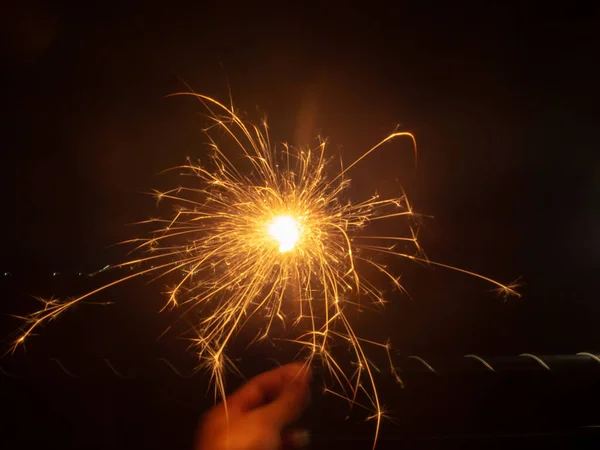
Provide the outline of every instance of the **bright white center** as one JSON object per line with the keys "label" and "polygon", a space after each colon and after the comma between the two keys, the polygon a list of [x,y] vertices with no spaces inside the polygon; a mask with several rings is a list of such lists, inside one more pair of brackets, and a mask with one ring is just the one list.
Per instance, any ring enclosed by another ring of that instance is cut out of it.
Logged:
{"label": "bright white center", "polygon": [[298,224],[295,219],[290,216],[277,216],[268,226],[268,234],[276,240],[279,244],[279,251],[282,253],[292,250],[300,237],[300,233]]}

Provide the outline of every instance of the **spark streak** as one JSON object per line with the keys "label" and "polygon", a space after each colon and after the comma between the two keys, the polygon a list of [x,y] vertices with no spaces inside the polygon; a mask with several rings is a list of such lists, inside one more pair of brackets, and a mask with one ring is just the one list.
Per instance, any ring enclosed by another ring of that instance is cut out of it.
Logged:
{"label": "spark streak", "polygon": [[[384,302],[382,294],[365,275],[364,266],[373,267],[389,279],[397,289],[404,290],[398,279],[377,259],[377,255],[388,254],[423,263],[431,263],[422,252],[413,227],[407,236],[373,236],[360,233],[369,223],[378,220],[409,220],[416,216],[405,194],[395,198],[383,199],[376,195],[355,203],[344,199],[350,180],[346,175],[370,154],[397,137],[410,140],[416,155],[416,140],[410,132],[394,132],[345,167],[334,171],[324,140],[314,149],[271,144],[266,121],[259,125],[242,120],[233,109],[212,98],[194,93],[178,93],[197,98],[206,107],[209,124],[206,130],[212,154],[208,167],[189,161],[178,169],[194,176],[186,186],[156,194],[157,201],[172,201],[175,209],[172,218],[150,220],[156,227],[149,237],[132,239],[136,251],[146,251],[147,255],[124,262],[115,267],[127,267],[150,261],[153,267],[138,270],[82,296],[62,302],[52,299],[44,301],[44,308],[27,317],[21,334],[14,342],[14,349],[43,324],[57,317],[70,307],[88,297],[117,284],[148,273],[154,274],[157,278],[176,273],[182,274],[169,292],[166,306],[200,314],[193,338],[201,363],[210,373],[216,394],[225,399],[224,371],[233,366],[226,353],[229,343],[252,318],[263,320],[256,340],[271,339],[274,320],[289,324],[291,315],[297,315],[292,325],[297,337],[286,340],[306,351],[307,366],[319,358],[340,390],[337,394],[354,406],[359,393],[369,401],[375,428],[375,443],[384,413],[377,390],[374,374],[379,371],[367,357],[367,346],[375,346],[386,352],[392,375],[401,383],[393,367],[389,342],[382,344],[358,337],[347,313],[356,306],[355,298],[368,298],[376,304]],[[505,295],[517,295],[514,285],[504,285],[487,277],[439,263],[433,264],[478,277],[494,285]],[[331,350],[334,342],[348,344],[351,361],[336,360]],[[229,140],[248,167],[226,155],[221,140]],[[395,248],[399,242],[413,246],[413,253],[403,253]],[[354,370],[344,369],[347,361],[354,363]],[[291,296],[298,306],[289,306]]]}

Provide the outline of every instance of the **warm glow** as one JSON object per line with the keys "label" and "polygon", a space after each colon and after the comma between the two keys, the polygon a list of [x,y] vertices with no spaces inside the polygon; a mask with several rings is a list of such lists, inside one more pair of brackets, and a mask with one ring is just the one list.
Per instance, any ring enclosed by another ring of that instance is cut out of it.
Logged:
{"label": "warm glow", "polygon": [[276,240],[279,244],[279,251],[282,253],[292,250],[300,237],[299,225],[293,217],[289,216],[277,216],[268,226],[268,234]]}
{"label": "warm glow", "polygon": [[[239,374],[229,353],[233,341],[244,327],[251,330],[240,335],[245,339],[255,336],[248,344],[261,340],[283,342],[298,347],[297,360],[308,366],[318,361],[332,385],[326,391],[369,410],[375,423],[375,443],[384,414],[375,380],[378,373],[391,375],[401,384],[393,362],[390,343],[381,343],[358,335],[354,328],[368,305],[385,304],[391,287],[405,293],[397,273],[381,261],[382,257],[400,259],[453,270],[477,277],[490,283],[505,295],[518,295],[515,284],[504,285],[483,275],[429,260],[422,251],[417,235],[420,218],[401,189],[392,198],[363,193],[360,199],[350,199],[351,173],[370,155],[395,139],[404,138],[416,157],[416,140],[410,132],[396,131],[348,162],[329,154],[327,141],[319,139],[315,144],[299,147],[271,142],[266,121],[256,125],[237,116],[235,108],[203,95],[183,93],[197,98],[207,111],[205,131],[210,142],[210,154],[203,165],[191,160],[176,169],[186,176],[174,189],[155,193],[157,202],[173,202],[172,215],[141,222],[154,227],[149,233],[126,241],[134,247],[131,251],[146,252],[111,267],[119,270],[117,278],[82,295],[61,300],[57,298],[38,298],[42,308],[26,316],[19,336],[13,343],[13,350],[42,327],[72,307],[109,288],[135,278],[154,280],[168,276],[167,307],[183,309],[172,317],[190,324],[189,338],[195,343],[200,368],[207,369],[216,394],[226,401],[225,372],[229,369]],[[387,356],[386,369],[377,367],[368,352],[369,347],[381,349]],[[390,221],[386,229],[397,230],[384,236],[369,226],[381,220]],[[361,323],[361,330],[381,333],[375,320]],[[137,164],[130,169],[140,171]]]}

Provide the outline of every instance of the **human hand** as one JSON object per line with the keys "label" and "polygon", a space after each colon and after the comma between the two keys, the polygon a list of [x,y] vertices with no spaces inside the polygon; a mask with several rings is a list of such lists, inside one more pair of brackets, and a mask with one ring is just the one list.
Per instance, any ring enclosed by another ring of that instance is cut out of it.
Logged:
{"label": "human hand", "polygon": [[[309,367],[296,363],[292,363],[262,374],[252,379],[226,399],[227,411],[223,402],[217,405],[207,413],[199,426],[196,439],[195,450],[280,450],[286,445],[296,446],[307,444],[290,439],[290,434],[284,435],[284,428],[293,423],[307,406],[310,398],[309,385],[312,375]],[[301,441],[298,437],[302,435],[296,435],[296,440]]]}

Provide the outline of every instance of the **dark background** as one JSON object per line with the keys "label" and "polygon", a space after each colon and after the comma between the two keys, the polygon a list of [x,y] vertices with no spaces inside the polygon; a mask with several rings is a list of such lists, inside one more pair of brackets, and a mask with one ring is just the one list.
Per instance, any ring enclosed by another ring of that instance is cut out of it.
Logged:
{"label": "dark background", "polygon": [[[515,356],[524,352],[542,355],[600,351],[596,281],[600,259],[600,161],[597,132],[600,69],[598,61],[597,15],[591,7],[468,4],[434,7],[400,1],[394,8],[350,6],[335,2],[272,6],[207,3],[154,7],[63,6],[20,1],[1,13],[4,122],[3,138],[1,288],[3,337],[20,324],[7,314],[24,314],[37,308],[30,295],[74,296],[113,278],[108,273],[92,279],[80,276],[121,261],[125,251],[111,245],[135,234],[126,224],[157,215],[155,201],[142,193],[179,184],[176,175],[157,175],[164,169],[205,154],[200,105],[188,99],[163,97],[188,88],[226,100],[230,84],[235,104],[255,120],[267,113],[274,140],[305,141],[320,132],[349,161],[393,131],[396,125],[415,133],[420,150],[416,169],[408,142],[398,142],[371,156],[354,174],[353,196],[361,198],[376,190],[394,195],[402,184],[418,212],[431,215],[420,232],[429,258],[485,274],[506,283],[522,277],[521,298],[504,303],[490,292],[486,283],[455,273],[389,260],[413,298],[397,295],[384,314],[365,315],[357,326],[360,334],[391,340],[399,354],[458,361],[462,355]],[[82,305],[48,326],[13,357],[4,357],[0,365],[18,378],[0,377],[11,421],[5,423],[7,439],[67,448],[188,448],[197,414],[209,406],[206,378],[183,379],[148,362],[165,357],[186,374],[195,362],[178,336],[156,339],[174,316],[156,314],[163,305],[162,286],[133,282],[96,299],[117,302],[111,306]],[[599,423],[594,408],[577,407],[598,395],[593,379],[549,378],[532,369],[515,378],[473,381],[469,371],[443,379],[412,375],[402,392],[382,376],[382,396],[402,420],[383,429],[382,447],[411,438],[410,446],[489,446],[540,445],[564,428],[568,440],[590,437],[580,427]],[[344,438],[345,445],[365,435],[364,449],[373,430],[359,411],[346,422],[344,405],[318,395],[311,416],[320,443]],[[274,363],[258,351],[240,363],[248,376],[266,370]],[[105,357],[121,370],[145,375],[125,381],[106,371]],[[267,355],[284,363],[292,357],[273,348]],[[47,358],[56,357],[76,378],[70,378]],[[528,398],[528,407],[506,400],[510,393],[516,399]],[[546,403],[549,395],[564,399],[553,404],[558,417]]]}

